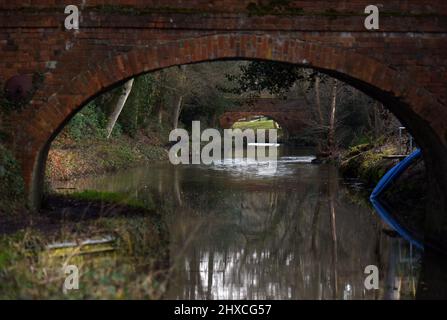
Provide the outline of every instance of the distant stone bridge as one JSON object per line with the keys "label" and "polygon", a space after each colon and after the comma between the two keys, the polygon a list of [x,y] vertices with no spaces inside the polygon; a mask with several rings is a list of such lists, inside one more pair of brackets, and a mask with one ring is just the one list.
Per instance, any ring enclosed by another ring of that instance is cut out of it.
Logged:
{"label": "distant stone bridge", "polygon": [[[372,32],[365,29],[365,8],[371,4],[370,0],[343,1],[315,0],[311,1],[239,0],[86,0],[60,1],[48,0],[6,1],[0,0],[0,59],[1,107],[12,111],[1,121],[7,144],[20,162],[30,204],[36,208],[41,200],[47,155],[52,141],[72,117],[93,98],[137,75],[177,65],[228,59],[263,60],[285,62],[315,69],[346,82],[376,99],[393,112],[410,131],[422,149],[429,176],[433,208],[427,216],[427,236],[447,245],[447,1],[433,0],[389,0],[380,5],[380,29]],[[77,5],[81,11],[80,30],[64,30],[65,8],[69,4]]]}
{"label": "distant stone bridge", "polygon": [[221,128],[226,129],[231,128],[234,124],[236,122],[242,119],[255,116],[265,116],[277,122],[282,129],[287,138],[298,136],[303,130],[311,124],[312,118],[310,112],[310,107],[302,100],[295,99],[287,100],[260,98],[262,99],[251,100],[238,107],[224,113],[220,116],[219,121]]}

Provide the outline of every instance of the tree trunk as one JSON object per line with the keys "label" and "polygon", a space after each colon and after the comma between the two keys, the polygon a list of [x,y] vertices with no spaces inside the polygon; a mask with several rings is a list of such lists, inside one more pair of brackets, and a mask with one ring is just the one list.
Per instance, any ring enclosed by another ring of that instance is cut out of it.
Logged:
{"label": "tree trunk", "polygon": [[155,75],[156,87],[155,85],[156,90],[155,94],[156,100],[155,107],[155,111],[158,125],[160,126],[162,125],[163,117],[163,104],[162,87],[164,79],[162,76],[161,72],[156,72]]}
{"label": "tree trunk", "polygon": [[157,118],[158,124],[161,125],[163,120],[162,106],[162,102],[160,100],[158,103]]}
{"label": "tree trunk", "polygon": [[116,123],[123,108],[132,89],[134,79],[130,80],[124,84],[122,94],[120,95],[113,111],[109,118],[106,130],[107,130],[107,139],[110,138],[111,134]]}
{"label": "tree trunk", "polygon": [[178,205],[181,206],[183,205],[181,188],[178,171],[177,168],[179,167],[176,167],[174,171],[174,192],[177,202]]}
{"label": "tree trunk", "polygon": [[178,124],[181,110],[183,102],[183,95],[180,95],[177,101],[177,103],[174,111],[173,120],[173,128],[176,129],[178,128]]}
{"label": "tree trunk", "polygon": [[382,109],[381,105],[382,106],[378,101],[377,106],[374,106],[374,135],[376,140],[377,140],[382,132],[383,132],[381,115],[380,114],[380,110]]}
{"label": "tree trunk", "polygon": [[[316,105],[318,118],[318,122],[319,130],[322,130],[324,127],[324,122],[321,107],[320,85],[320,77],[317,75],[315,79],[315,91],[316,97],[315,95],[316,101]],[[317,145],[318,152],[322,152],[322,147],[323,135],[321,131],[318,136]]]}
{"label": "tree trunk", "polygon": [[336,114],[337,96],[338,82],[335,78],[334,81],[332,95],[331,109],[329,125],[328,140],[328,148],[331,156],[335,148],[335,118]]}
{"label": "tree trunk", "polygon": [[319,125],[323,127],[324,124],[323,119],[321,108],[320,88],[320,80],[319,76],[316,76],[315,81],[315,87],[316,99],[316,103],[317,111],[319,119]]}
{"label": "tree trunk", "polygon": [[176,129],[178,128],[178,124],[181,111],[184,98],[184,94],[187,80],[186,73],[186,65],[184,65],[179,67],[180,72],[179,73],[179,85],[180,91],[177,102],[175,106],[174,112],[173,115],[173,128]]}

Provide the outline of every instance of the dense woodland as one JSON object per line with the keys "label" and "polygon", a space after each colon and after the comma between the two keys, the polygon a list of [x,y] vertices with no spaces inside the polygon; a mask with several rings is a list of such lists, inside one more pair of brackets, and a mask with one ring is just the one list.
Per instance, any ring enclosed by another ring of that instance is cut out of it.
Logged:
{"label": "dense woodland", "polygon": [[189,128],[192,120],[200,120],[205,126],[218,128],[218,117],[225,111],[237,107],[241,97],[248,99],[267,96],[284,99],[293,98],[303,98],[313,114],[312,122],[304,136],[296,137],[297,142],[319,146],[320,150],[334,156],[338,151],[360,143],[370,142],[388,134],[398,126],[397,122],[379,103],[344,83],[320,73],[286,64],[267,62],[216,62],[174,67],[153,73],[141,75],[94,99],[72,119],[64,133],[76,140],[98,138],[118,137],[123,134],[134,138],[139,133],[156,134],[180,127]]}

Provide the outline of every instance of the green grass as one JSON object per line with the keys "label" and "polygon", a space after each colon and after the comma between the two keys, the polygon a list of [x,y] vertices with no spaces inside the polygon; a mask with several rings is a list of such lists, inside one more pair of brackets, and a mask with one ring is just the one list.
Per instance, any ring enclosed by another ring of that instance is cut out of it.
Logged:
{"label": "green grass", "polygon": [[260,120],[258,121],[254,121],[250,122],[246,121],[236,122],[233,126],[234,129],[251,129],[255,130],[260,129],[275,129],[275,122],[272,120]]}
{"label": "green grass", "polygon": [[78,200],[89,201],[99,201],[109,203],[113,203],[120,204],[136,208],[145,208],[145,204],[142,202],[131,198],[124,194],[118,193],[108,192],[104,192],[92,190],[85,190],[85,191],[73,193],[69,195],[70,197]]}
{"label": "green grass", "polygon": [[47,175],[50,181],[65,180],[70,180],[74,178],[116,171],[137,166],[147,162],[167,160],[168,154],[164,147],[159,145],[151,145],[147,138],[133,139],[123,136],[109,140],[103,139],[88,139],[80,141],[60,141],[54,145],[49,155],[47,166]]}

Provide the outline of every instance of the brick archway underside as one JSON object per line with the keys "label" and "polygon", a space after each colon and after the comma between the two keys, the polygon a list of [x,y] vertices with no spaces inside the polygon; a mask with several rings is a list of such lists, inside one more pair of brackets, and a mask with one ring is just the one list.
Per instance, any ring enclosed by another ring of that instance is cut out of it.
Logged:
{"label": "brick archway underside", "polygon": [[[401,1],[388,1],[382,10],[388,12],[381,20],[381,30],[377,32],[365,32],[363,11],[370,1],[341,2],[325,1],[312,2],[291,1],[279,8],[273,7],[275,14],[254,9],[250,1],[192,1],[187,4],[172,0],[163,1],[162,7],[155,1],[121,0],[109,1],[106,11],[102,1],[93,0],[83,5],[81,29],[76,32],[63,31],[64,6],[53,1],[42,0],[25,6],[9,2],[0,12],[0,82],[5,83],[16,74],[35,74],[42,78],[32,99],[24,108],[7,119],[9,144],[21,163],[26,186],[32,203],[39,202],[47,153],[52,140],[75,113],[96,95],[136,75],[176,65],[228,59],[267,60],[291,63],[319,70],[346,82],[363,91],[384,104],[408,127],[423,150],[434,191],[437,195],[436,206],[443,211],[447,194],[447,51],[447,6],[434,0],[412,5]],[[431,235],[447,244],[447,214],[430,215]],[[400,12],[394,17],[391,12]]]}
{"label": "brick archway underside", "polygon": [[232,128],[233,124],[243,118],[258,116],[265,116],[277,122],[284,131],[285,135],[289,138],[298,137],[303,130],[312,125],[312,118],[311,109],[303,99],[289,99],[285,100],[270,98],[260,98],[256,99],[251,99],[239,106],[225,112],[219,117],[219,123],[221,128],[226,129]]}

